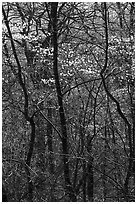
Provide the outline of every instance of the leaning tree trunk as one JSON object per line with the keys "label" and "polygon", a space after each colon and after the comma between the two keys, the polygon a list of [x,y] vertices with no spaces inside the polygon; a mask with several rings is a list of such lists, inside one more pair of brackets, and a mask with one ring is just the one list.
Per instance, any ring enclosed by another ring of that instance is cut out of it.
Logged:
{"label": "leaning tree trunk", "polygon": [[102,3],[104,4],[104,15],[105,33],[105,39],[106,43],[105,52],[105,63],[102,69],[100,74],[101,76],[104,88],[105,91],[108,97],[115,103],[117,110],[118,113],[121,118],[124,122],[127,127],[127,133],[129,145],[128,143],[129,150],[128,163],[128,164],[126,176],[124,183],[123,190],[124,197],[126,202],[128,202],[130,201],[129,194],[129,187],[130,179],[133,174],[134,164],[134,150],[133,146],[134,146],[132,139],[132,132],[131,125],[121,108],[120,105],[120,104],[116,98],[111,94],[107,86],[105,81],[104,72],[106,71],[108,64],[108,50],[109,46],[108,39],[108,22],[107,5],[106,3]]}
{"label": "leaning tree trunk", "polygon": [[52,30],[53,48],[53,69],[55,80],[55,82],[57,94],[59,108],[59,112],[62,135],[62,146],[63,156],[64,170],[64,174],[66,193],[69,195],[70,201],[76,202],[76,196],[72,187],[72,185],[70,179],[69,161],[68,158],[69,151],[68,150],[68,138],[66,124],[66,120],[64,111],[63,100],[63,96],[62,96],[60,84],[58,70],[58,45],[57,24],[57,13],[58,3],[56,2],[52,3],[51,4],[51,16]]}
{"label": "leaning tree trunk", "polygon": [[[6,13],[3,7],[2,6],[2,10],[6,27],[7,27],[9,37],[11,44],[11,46],[13,53],[17,66],[18,70],[16,74],[14,75],[17,75],[19,83],[22,89],[24,96],[24,111],[22,111],[26,120],[27,121],[29,122],[31,130],[29,144],[28,153],[27,155],[25,168],[27,176],[28,184],[28,199],[30,202],[33,201],[33,184],[30,173],[30,168],[33,151],[34,147],[35,137],[35,124],[33,116],[35,115],[30,116],[29,113],[29,101],[27,88],[24,79],[23,81],[22,72],[22,67],[19,60],[16,48],[14,42],[14,41],[10,27],[8,18],[7,17]],[[11,68],[13,68],[13,65],[10,63]]]}

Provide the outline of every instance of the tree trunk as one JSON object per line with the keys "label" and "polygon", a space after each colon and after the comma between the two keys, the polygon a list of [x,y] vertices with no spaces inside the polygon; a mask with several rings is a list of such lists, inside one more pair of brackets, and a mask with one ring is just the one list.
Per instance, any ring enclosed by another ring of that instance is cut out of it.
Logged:
{"label": "tree trunk", "polygon": [[37,126],[35,127],[37,127],[36,132],[37,137],[36,138],[36,145],[38,157],[37,162],[36,164],[38,168],[41,172],[45,172],[45,166],[46,168],[45,161],[45,153],[46,149],[45,144],[45,137],[46,133],[45,129],[44,125],[45,127],[45,123],[43,119],[40,114],[41,113],[38,113],[36,118],[36,122]]}
{"label": "tree trunk", "polygon": [[89,202],[93,202],[94,200],[94,196],[93,187],[94,187],[93,180],[94,182],[93,173],[93,158],[91,159],[90,157],[90,160],[87,165],[87,190],[88,200]]}
{"label": "tree trunk", "polygon": [[18,71],[17,76],[18,74],[18,80],[23,92],[24,96],[24,111],[23,113],[26,120],[27,121],[30,123],[31,129],[31,133],[30,137],[29,148],[26,161],[26,170],[28,182],[28,189],[29,201],[32,201],[33,197],[32,193],[33,191],[33,184],[31,179],[30,172],[28,167],[30,167],[32,155],[33,153],[34,144],[35,140],[35,123],[32,115],[32,117],[29,116],[29,101],[27,89],[25,82],[23,79],[22,74],[22,67],[20,61],[18,57],[17,51],[15,46],[13,38],[9,24],[9,22],[7,18],[6,11],[5,13],[4,7],[2,7],[3,17],[4,15],[5,24],[7,28],[8,32],[10,38],[11,46],[15,60],[17,65]]}
{"label": "tree trunk", "polygon": [[89,202],[93,202],[94,200],[94,191],[93,193],[94,184],[93,165],[94,158],[91,156],[92,152],[92,141],[91,139],[89,143],[88,141],[87,148],[88,154],[89,156],[87,164],[87,192],[88,200]]}
{"label": "tree trunk", "polygon": [[3,185],[2,186],[2,202],[8,202],[7,194],[5,189]]}
{"label": "tree trunk", "polygon": [[[54,174],[54,168],[53,153],[53,146],[52,131],[53,129],[51,123],[50,124],[47,120],[47,140],[48,150],[49,158],[48,156],[49,164],[49,169],[51,174]],[[51,104],[51,100],[48,100],[47,103],[47,116],[50,121],[52,121],[52,111]]]}
{"label": "tree trunk", "polygon": [[30,122],[29,120],[31,127],[31,133],[29,145],[29,148],[26,161],[27,166],[26,170],[28,181],[28,196],[29,202],[32,202],[33,200],[33,183],[31,179],[30,170],[28,167],[30,167],[31,163],[32,156],[34,147],[35,139],[35,124],[32,117],[31,119],[30,117]]}
{"label": "tree trunk", "polygon": [[66,189],[66,193],[69,195],[70,201],[76,202],[76,196],[70,180],[69,170],[69,166],[68,153],[69,155],[68,146],[68,140],[66,124],[66,120],[64,111],[63,100],[63,96],[62,96],[60,84],[58,70],[58,45],[57,38],[58,40],[57,33],[57,13],[58,3],[56,2],[52,3],[51,4],[51,17],[53,32],[52,30],[53,40],[53,68],[55,80],[55,82],[57,94],[59,109],[60,121],[61,125],[62,137],[62,149],[63,153],[64,171],[65,185]]}

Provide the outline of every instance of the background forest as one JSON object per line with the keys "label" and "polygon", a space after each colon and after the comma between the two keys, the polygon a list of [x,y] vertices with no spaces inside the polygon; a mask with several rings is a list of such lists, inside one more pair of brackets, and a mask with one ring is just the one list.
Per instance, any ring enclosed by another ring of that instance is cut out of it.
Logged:
{"label": "background forest", "polygon": [[130,202],[135,201],[134,176],[135,172],[134,161],[135,155],[134,151],[135,139],[134,131],[135,127],[134,70],[135,63],[134,58],[135,8],[135,2],[117,2],[113,3],[91,2],[37,2],[5,2],[2,7],[3,21],[2,39],[3,63],[2,67],[3,127],[3,199],[12,202],[20,202],[24,201],[33,202],[100,202],[119,202],[123,201]]}

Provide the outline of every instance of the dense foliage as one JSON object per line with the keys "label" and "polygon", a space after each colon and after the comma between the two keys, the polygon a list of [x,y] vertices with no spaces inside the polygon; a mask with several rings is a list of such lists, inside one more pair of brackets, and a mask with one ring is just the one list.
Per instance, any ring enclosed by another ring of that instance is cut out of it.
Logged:
{"label": "dense foliage", "polygon": [[75,2],[26,2],[9,2],[2,5],[3,20],[2,42],[3,60],[2,78],[3,116],[3,195],[3,199],[13,202],[27,201],[32,202],[90,202],[102,201],[106,202],[134,201],[134,193],[135,155],[134,151],[135,139],[135,131],[134,66],[135,3],[129,3]]}

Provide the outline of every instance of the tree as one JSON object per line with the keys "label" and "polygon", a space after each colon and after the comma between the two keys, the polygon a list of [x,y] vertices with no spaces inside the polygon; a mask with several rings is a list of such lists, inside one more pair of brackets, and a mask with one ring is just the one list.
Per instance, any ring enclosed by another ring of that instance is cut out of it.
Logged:
{"label": "tree", "polygon": [[74,2],[32,2],[12,3],[3,3],[3,71],[2,75],[3,79],[3,158],[3,185],[9,201],[29,201],[33,202],[54,201],[91,202],[134,201],[135,145],[135,127],[134,66],[134,46],[135,4],[131,3]]}

